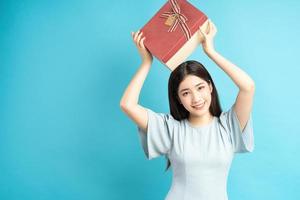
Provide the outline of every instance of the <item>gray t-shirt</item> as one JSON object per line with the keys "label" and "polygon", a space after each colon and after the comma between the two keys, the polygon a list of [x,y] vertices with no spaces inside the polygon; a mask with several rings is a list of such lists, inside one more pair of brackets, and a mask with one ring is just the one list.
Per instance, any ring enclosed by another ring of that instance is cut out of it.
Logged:
{"label": "gray t-shirt", "polygon": [[221,113],[220,117],[216,117],[208,124],[201,126],[194,126],[186,119],[179,121],[175,120],[171,114],[157,113],[152,110],[147,108],[148,116],[148,123],[147,132],[143,132],[141,128],[137,126],[140,140],[145,154],[148,160],[164,155],[170,159],[173,175],[171,187],[165,199],[168,200],[228,200],[227,191],[227,179],[234,153],[252,152],[254,148],[254,139],[252,121],[252,113],[243,131],[240,128],[238,118],[232,106],[228,111]]}

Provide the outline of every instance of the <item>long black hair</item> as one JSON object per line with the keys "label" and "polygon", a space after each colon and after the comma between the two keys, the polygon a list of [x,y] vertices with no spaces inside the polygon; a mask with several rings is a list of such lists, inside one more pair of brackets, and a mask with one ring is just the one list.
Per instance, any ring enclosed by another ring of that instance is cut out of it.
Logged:
{"label": "long black hair", "polygon": [[[188,118],[189,113],[179,101],[178,90],[180,84],[184,79],[188,75],[194,75],[198,77],[211,84],[213,88],[211,95],[211,103],[209,108],[209,112],[214,116],[219,117],[222,111],[217,91],[213,81],[209,73],[203,65],[197,61],[193,60],[189,60],[182,63],[175,69],[171,72],[168,83],[168,92],[170,112],[174,119],[178,120],[182,120]],[[165,170],[166,172],[171,165],[170,161],[166,156],[167,162],[167,166]]]}

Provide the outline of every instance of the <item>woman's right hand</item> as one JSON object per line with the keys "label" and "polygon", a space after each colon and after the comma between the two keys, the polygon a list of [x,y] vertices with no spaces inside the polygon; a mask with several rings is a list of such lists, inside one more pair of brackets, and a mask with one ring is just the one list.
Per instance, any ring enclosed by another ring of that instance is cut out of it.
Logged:
{"label": "woman's right hand", "polygon": [[152,54],[147,50],[143,43],[146,38],[144,36],[142,39],[142,35],[143,33],[139,30],[136,32],[131,32],[132,37],[135,44],[138,50],[144,64],[152,64],[153,58]]}

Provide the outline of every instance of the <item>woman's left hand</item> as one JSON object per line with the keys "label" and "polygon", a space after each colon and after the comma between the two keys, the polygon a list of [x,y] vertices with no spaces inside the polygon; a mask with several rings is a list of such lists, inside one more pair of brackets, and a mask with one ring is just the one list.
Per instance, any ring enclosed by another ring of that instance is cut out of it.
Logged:
{"label": "woman's left hand", "polygon": [[207,53],[213,51],[214,51],[214,36],[215,36],[217,32],[217,28],[216,27],[209,19],[206,31],[202,31],[199,26],[199,30],[201,37],[201,41],[202,47],[205,53]]}

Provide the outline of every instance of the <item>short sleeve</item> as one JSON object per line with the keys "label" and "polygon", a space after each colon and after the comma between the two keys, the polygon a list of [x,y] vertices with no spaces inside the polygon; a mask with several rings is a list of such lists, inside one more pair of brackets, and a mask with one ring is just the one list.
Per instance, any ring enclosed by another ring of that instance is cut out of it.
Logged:
{"label": "short sleeve", "polygon": [[254,149],[254,139],[253,130],[252,117],[252,113],[250,113],[250,115],[246,125],[243,130],[241,130],[239,121],[237,117],[236,113],[234,110],[234,103],[231,108],[227,111],[226,112],[222,112],[220,116],[220,120],[222,124],[225,128],[228,133],[230,142],[232,144],[233,150],[236,153],[241,153],[252,152]]}
{"label": "short sleeve", "polygon": [[138,125],[138,130],[140,142],[142,146],[144,152],[148,160],[152,159],[161,155],[165,155],[170,150],[172,143],[172,139],[175,120],[170,114],[158,113],[157,113],[152,110],[148,108],[146,108],[148,115],[148,123],[146,132],[144,132]]}

